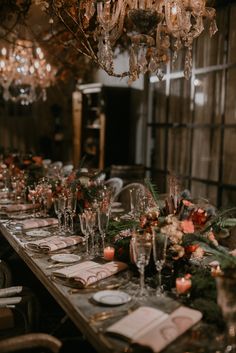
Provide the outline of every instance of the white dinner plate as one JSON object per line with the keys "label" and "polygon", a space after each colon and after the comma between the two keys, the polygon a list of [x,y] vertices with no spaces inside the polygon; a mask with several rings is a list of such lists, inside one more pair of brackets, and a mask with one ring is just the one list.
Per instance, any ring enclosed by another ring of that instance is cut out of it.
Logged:
{"label": "white dinner plate", "polygon": [[124,209],[122,208],[111,208],[111,212],[114,213],[120,213],[124,212]]}
{"label": "white dinner plate", "polygon": [[60,254],[56,254],[51,256],[51,260],[63,263],[71,263],[79,261],[81,258],[80,256],[75,254],[62,253]]}
{"label": "white dinner plate", "polygon": [[95,293],[93,296],[94,301],[95,301],[98,303],[107,305],[112,306],[124,304],[130,301],[131,299],[130,295],[122,291],[114,290],[103,290],[105,291],[100,291]]}
{"label": "white dinner plate", "polygon": [[37,237],[42,237],[51,236],[51,232],[41,229],[34,229],[36,230],[27,231],[26,233],[28,236]]}

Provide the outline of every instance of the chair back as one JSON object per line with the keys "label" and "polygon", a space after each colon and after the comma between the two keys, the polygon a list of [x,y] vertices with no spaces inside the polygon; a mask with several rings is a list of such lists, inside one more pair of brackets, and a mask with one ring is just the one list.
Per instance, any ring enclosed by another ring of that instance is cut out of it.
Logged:
{"label": "chair back", "polygon": [[123,180],[121,178],[117,177],[112,177],[114,178],[111,178],[107,180],[106,180],[104,184],[112,190],[112,193],[114,199],[121,190],[123,186]]}
{"label": "chair back", "polygon": [[145,193],[146,189],[146,188],[142,183],[134,182],[136,183],[131,183],[124,186],[116,196],[115,199],[115,201],[121,202],[122,206],[122,207],[127,213],[131,211],[131,192],[136,192],[139,190]]}

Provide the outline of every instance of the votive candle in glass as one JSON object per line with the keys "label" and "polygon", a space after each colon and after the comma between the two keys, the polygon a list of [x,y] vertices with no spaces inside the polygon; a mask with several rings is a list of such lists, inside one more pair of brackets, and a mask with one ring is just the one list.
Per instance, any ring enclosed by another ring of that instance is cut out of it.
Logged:
{"label": "votive candle in glass", "polygon": [[114,258],[115,251],[114,247],[108,246],[104,248],[104,259],[108,261],[112,261]]}
{"label": "votive candle in glass", "polygon": [[178,277],[180,278],[176,278],[176,292],[179,294],[184,294],[188,293],[192,285],[191,279],[190,278],[182,277]]}

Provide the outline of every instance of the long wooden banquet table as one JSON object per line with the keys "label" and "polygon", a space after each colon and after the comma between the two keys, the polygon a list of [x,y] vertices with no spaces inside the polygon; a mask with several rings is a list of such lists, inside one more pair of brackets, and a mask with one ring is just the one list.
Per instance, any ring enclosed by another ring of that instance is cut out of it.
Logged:
{"label": "long wooden banquet table", "polygon": [[[102,285],[98,285],[88,289],[72,288],[60,281],[56,280],[52,273],[56,267],[50,260],[51,254],[40,253],[36,253],[24,247],[29,238],[22,232],[17,232],[12,223],[6,220],[1,220],[0,225],[0,229],[1,233],[34,274],[62,308],[78,329],[94,347],[99,353],[124,352],[129,352],[128,343],[123,340],[113,337],[104,333],[106,327],[117,321],[124,316],[131,310],[141,305],[136,299],[136,292],[138,288],[137,275],[134,282],[130,270],[122,272],[102,281]],[[93,294],[104,288],[114,288],[118,285],[120,290],[124,291],[130,294],[132,298],[130,302],[121,305],[111,307],[97,304],[92,298]],[[197,324],[191,329],[165,348],[162,352],[198,352],[198,350],[186,350],[182,347],[189,346],[189,341],[195,341],[197,347],[199,343],[198,335],[195,326],[196,326],[198,331],[199,324]],[[181,304],[166,296],[160,297],[153,295],[141,304],[161,309],[165,312],[170,313]],[[91,317],[96,314],[100,313],[104,314],[112,312],[111,317],[102,321],[97,320],[91,321]],[[74,254],[79,254],[83,257],[82,244],[72,247]],[[56,230],[56,226],[44,228],[53,233]],[[207,348],[203,352],[207,352]]]}

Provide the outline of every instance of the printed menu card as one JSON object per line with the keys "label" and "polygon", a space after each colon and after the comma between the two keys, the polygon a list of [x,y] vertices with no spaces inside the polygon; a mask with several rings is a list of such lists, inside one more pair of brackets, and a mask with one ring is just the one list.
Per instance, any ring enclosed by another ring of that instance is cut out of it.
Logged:
{"label": "printed menu card", "polygon": [[143,306],[134,311],[106,329],[106,333],[115,335],[123,338],[133,344],[149,347],[154,353],[158,353],[162,350],[169,344],[199,321],[201,320],[202,316],[201,312],[184,306],[181,306],[169,315],[156,308]]}

